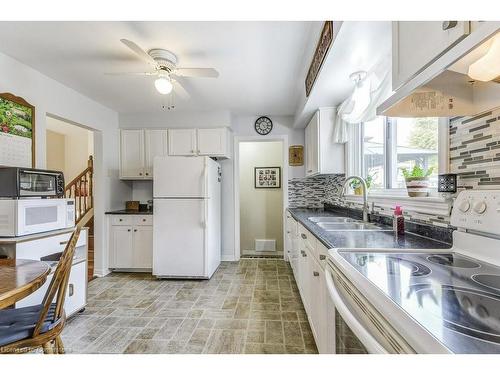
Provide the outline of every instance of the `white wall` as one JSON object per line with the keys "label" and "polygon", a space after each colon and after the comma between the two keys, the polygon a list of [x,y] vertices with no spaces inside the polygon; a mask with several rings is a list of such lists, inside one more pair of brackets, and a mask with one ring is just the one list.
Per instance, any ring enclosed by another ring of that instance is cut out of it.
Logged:
{"label": "white wall", "polygon": [[249,250],[255,252],[255,239],[267,239],[276,241],[276,252],[283,253],[283,180],[279,188],[255,188],[255,167],[283,167],[283,147],[282,142],[239,142],[239,189],[240,211],[240,248],[242,252]]}
{"label": "white wall", "polygon": [[6,55],[0,53],[0,92],[9,92],[23,98],[35,106],[35,131],[36,149],[35,153],[36,167],[44,168],[46,161],[46,118],[47,114],[74,122],[95,130],[94,136],[95,158],[95,259],[96,274],[107,271],[106,230],[104,216],[105,210],[120,208],[125,200],[130,198],[131,190],[129,186],[120,182],[118,178],[118,113],[98,103]]}
{"label": "white wall", "polygon": [[[254,122],[260,115],[233,116],[229,110],[189,112],[165,111],[154,114],[143,113],[119,115],[119,128],[200,128],[221,127],[226,126],[231,128],[234,136],[256,136],[257,134],[254,129]],[[235,260],[235,217],[233,175],[233,159],[220,160],[223,175],[222,192],[222,260]],[[289,144],[304,144],[304,129],[292,129],[293,116],[271,116],[273,123],[273,129],[270,135],[287,135]],[[153,191],[145,188],[144,184],[134,182],[130,185],[133,190],[133,196],[141,200],[145,198],[148,191]],[[289,178],[304,176],[304,166],[299,167],[288,167],[288,174]]]}

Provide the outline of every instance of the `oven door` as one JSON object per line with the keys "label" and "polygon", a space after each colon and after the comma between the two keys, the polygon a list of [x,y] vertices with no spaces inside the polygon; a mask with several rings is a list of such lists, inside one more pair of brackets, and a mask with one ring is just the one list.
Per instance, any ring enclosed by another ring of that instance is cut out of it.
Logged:
{"label": "oven door", "polygon": [[364,354],[368,353],[381,354],[385,354],[389,353],[379,341],[366,326],[366,323],[357,314],[356,310],[349,301],[337,287],[334,282],[335,276],[335,272],[328,264],[325,268],[326,285],[332,308],[330,318],[335,322],[329,335],[329,341],[330,351],[336,354]]}
{"label": "oven door", "polygon": [[19,197],[42,196],[57,196],[57,184],[58,174],[54,173],[45,173],[38,171],[25,170],[21,169],[19,172]]}
{"label": "oven door", "polygon": [[21,199],[17,201],[17,231],[16,235],[19,236],[66,228],[68,223],[67,216],[67,199]]}

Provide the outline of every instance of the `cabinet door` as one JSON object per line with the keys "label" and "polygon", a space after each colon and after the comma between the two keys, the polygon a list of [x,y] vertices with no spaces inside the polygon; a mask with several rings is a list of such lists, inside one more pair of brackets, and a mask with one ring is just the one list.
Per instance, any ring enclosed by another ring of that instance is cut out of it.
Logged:
{"label": "cabinet door", "polygon": [[319,117],[317,112],[311,120],[307,126],[305,132],[306,157],[306,176],[313,175],[319,173]]}
{"label": "cabinet door", "polygon": [[85,306],[86,302],[86,290],[87,266],[87,262],[82,262],[72,266],[69,278],[67,292],[64,307],[65,311],[68,316],[74,314]]}
{"label": "cabinet door", "polygon": [[170,129],[168,132],[168,154],[174,156],[187,156],[196,155],[197,146],[196,143],[196,129]]}
{"label": "cabinet door", "polygon": [[197,152],[199,155],[214,156],[227,156],[228,153],[227,150],[228,141],[227,136],[227,128],[217,128],[215,129],[197,129]]}
{"label": "cabinet door", "polygon": [[111,236],[112,256],[110,260],[110,268],[133,268],[133,236],[132,227],[128,226],[111,226]]}
{"label": "cabinet door", "polygon": [[167,129],[146,129],[145,132],[145,168],[144,173],[146,179],[152,179],[153,173],[153,163],[154,157],[159,156],[163,156],[167,155]]}
{"label": "cabinet door", "polygon": [[152,261],[153,239],[153,230],[152,226],[139,226],[133,228],[133,268],[152,268]]}
{"label": "cabinet door", "polygon": [[308,276],[308,257],[304,240],[300,240],[299,252],[297,264],[298,264],[298,277],[297,282],[302,299],[305,308],[308,313],[309,310],[309,303],[310,299],[309,282],[310,278]]}
{"label": "cabinet door", "polygon": [[120,130],[120,178],[143,178],[144,174],[144,134],[143,130]]}
{"label": "cabinet door", "polygon": [[417,73],[428,65],[469,34],[470,30],[470,21],[458,21],[455,26],[450,25],[446,30],[443,21],[393,21],[393,77],[392,84],[394,90],[409,80]]}
{"label": "cabinet door", "polygon": [[324,271],[323,270],[319,263],[312,259],[311,257],[308,263],[309,267],[310,287],[311,292],[310,311],[309,315],[316,342],[319,353],[325,353],[327,345],[327,311],[326,288]]}

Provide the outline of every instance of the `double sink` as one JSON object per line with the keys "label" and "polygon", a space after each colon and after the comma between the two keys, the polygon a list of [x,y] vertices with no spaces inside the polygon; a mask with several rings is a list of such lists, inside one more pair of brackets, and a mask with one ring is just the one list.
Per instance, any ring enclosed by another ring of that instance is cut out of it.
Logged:
{"label": "double sink", "polygon": [[331,217],[329,216],[321,217],[309,217],[308,220],[314,223],[324,230],[328,232],[349,231],[390,231],[392,230],[377,225],[346,217]]}

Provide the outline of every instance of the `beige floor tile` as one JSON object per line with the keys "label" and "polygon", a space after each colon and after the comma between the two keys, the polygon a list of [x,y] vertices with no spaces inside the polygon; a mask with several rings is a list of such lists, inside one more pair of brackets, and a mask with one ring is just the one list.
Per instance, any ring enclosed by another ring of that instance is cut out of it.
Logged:
{"label": "beige floor tile", "polygon": [[283,325],[281,321],[268,321],[266,322],[265,333],[265,343],[280,344],[284,343],[283,334]]}
{"label": "beige floor tile", "polygon": [[211,334],[209,338],[204,352],[211,354],[235,354],[242,353],[244,345],[245,335],[245,330],[212,330]]}

